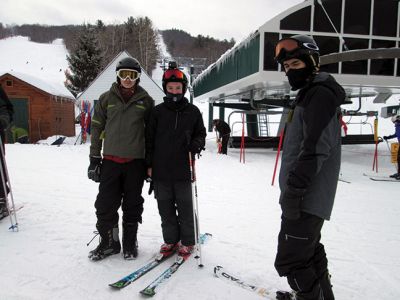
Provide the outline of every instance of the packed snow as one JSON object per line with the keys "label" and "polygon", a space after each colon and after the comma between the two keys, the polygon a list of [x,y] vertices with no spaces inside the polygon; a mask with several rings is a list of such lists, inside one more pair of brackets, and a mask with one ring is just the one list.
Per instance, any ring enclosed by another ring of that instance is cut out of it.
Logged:
{"label": "packed snow", "polygon": [[[139,257],[133,261],[125,261],[119,254],[98,262],[92,262],[87,257],[88,252],[97,245],[97,238],[87,248],[86,243],[92,238],[96,220],[94,206],[98,185],[86,178],[89,145],[73,145],[77,139],[71,137],[61,146],[50,146],[52,139],[36,145],[6,145],[6,154],[16,206],[24,205],[18,212],[19,232],[9,231],[9,218],[0,221],[0,253],[2,269],[0,284],[0,299],[24,300],[42,299],[140,299],[139,291],[174,260],[171,259],[121,291],[111,290],[108,285],[131,272],[152,258],[162,242],[160,220],[155,199],[147,194],[148,184],[144,186],[145,207],[142,224],[139,229]],[[280,221],[279,188],[271,185],[276,152],[270,149],[246,149],[245,164],[239,162],[239,149],[229,149],[228,156],[217,155],[214,134],[208,133],[206,150],[197,162],[199,211],[201,232],[211,232],[214,236],[202,249],[204,268],[199,269],[194,258],[187,262],[158,292],[154,299],[239,299],[258,299],[259,296],[213,277],[213,267],[218,265],[251,283],[269,288],[288,289],[285,278],[279,278],[273,267]],[[394,299],[400,295],[399,281],[400,219],[400,203],[398,198],[399,182],[372,182],[364,173],[371,173],[374,145],[343,146],[342,179],[339,183],[332,219],[324,224],[322,241],[326,246],[336,299]],[[391,174],[396,170],[391,163],[388,148],[383,144],[379,145],[379,174]],[[203,110],[207,105],[199,105]]]}

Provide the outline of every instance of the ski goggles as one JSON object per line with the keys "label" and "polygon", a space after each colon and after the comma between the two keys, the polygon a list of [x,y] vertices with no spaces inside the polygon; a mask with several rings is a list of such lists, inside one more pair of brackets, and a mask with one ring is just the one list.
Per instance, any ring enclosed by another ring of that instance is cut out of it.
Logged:
{"label": "ski goggles", "polygon": [[165,80],[174,79],[184,79],[185,77],[184,73],[178,69],[168,69],[164,72],[163,77]]}
{"label": "ski goggles", "polygon": [[286,38],[288,39],[283,39],[279,41],[275,47],[275,59],[279,61],[283,58],[284,58],[285,54],[288,53],[292,52],[298,49],[307,49],[315,51],[319,51],[319,50],[318,46],[312,43],[301,43],[301,42],[291,38]]}
{"label": "ski goggles", "polygon": [[140,77],[140,73],[138,71],[130,69],[121,69],[116,72],[117,73],[117,77],[121,79],[121,80],[125,80],[128,78],[133,81],[138,79]]}

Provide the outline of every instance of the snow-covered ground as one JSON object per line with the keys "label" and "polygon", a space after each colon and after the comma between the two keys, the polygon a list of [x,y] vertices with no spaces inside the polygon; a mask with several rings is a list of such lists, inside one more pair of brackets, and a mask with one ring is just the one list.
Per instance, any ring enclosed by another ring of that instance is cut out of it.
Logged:
{"label": "snow-covered ground", "polygon": [[[56,146],[15,144],[6,146],[8,165],[16,204],[25,206],[18,212],[19,232],[9,232],[9,218],[0,221],[0,300],[67,299],[140,299],[139,290],[143,288],[170,263],[165,263],[121,291],[112,291],[108,285],[135,269],[151,258],[162,242],[160,222],[155,199],[147,194],[148,184],[144,186],[145,207],[142,224],[139,230],[139,257],[134,261],[125,261],[119,254],[99,262],[91,262],[86,254],[97,245],[97,239],[87,248],[86,243],[92,238],[96,220],[93,204],[96,197],[98,185],[86,178],[89,145],[74,146],[75,138],[69,138],[66,145]],[[214,135],[210,133],[207,142],[207,149],[197,164],[199,207],[201,231],[213,233],[213,237],[203,248],[204,269],[199,269],[193,259],[189,261],[159,290],[154,299],[260,299],[256,295],[213,277],[213,267],[220,264],[235,274],[252,283],[267,287],[287,289],[286,281],[278,276],[273,267],[280,221],[280,208],[278,204],[279,188],[271,185],[274,162],[276,153],[269,149],[247,149],[245,164],[239,163],[239,150],[230,149],[228,157],[216,154]],[[323,230],[323,242],[326,246],[335,293],[338,300],[357,299],[397,299],[400,295],[399,281],[400,221],[399,183],[370,181],[363,173],[371,171],[374,147],[370,145],[343,147],[342,178],[352,183],[339,182],[335,205],[331,221],[325,223]],[[389,160],[389,153],[385,144],[380,144],[379,174],[391,174],[396,170]]]}

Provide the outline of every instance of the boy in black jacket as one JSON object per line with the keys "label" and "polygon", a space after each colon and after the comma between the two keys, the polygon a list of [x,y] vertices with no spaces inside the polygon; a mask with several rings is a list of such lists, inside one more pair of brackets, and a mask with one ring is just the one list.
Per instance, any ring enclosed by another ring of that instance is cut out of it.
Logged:
{"label": "boy in black jacket", "polygon": [[189,151],[193,155],[200,152],[205,144],[206,130],[204,126],[201,113],[195,105],[189,103],[184,96],[187,89],[188,81],[184,73],[174,66],[164,71],[162,82],[165,95],[164,102],[156,106],[152,111],[146,134],[146,159],[148,166],[148,175],[154,182],[154,191],[157,201],[162,223],[162,232],[165,243],[161,247],[160,252],[171,252],[178,248],[181,255],[192,253],[195,242],[191,179],[189,160]]}

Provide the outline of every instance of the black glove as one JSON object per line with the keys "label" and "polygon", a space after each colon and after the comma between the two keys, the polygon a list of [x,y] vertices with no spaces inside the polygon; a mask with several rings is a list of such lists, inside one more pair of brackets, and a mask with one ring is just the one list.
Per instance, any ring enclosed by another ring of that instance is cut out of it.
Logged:
{"label": "black glove", "polygon": [[280,203],[282,211],[282,214],[288,219],[295,220],[299,218],[301,213],[300,206],[301,208],[301,202],[306,191],[305,189],[297,188],[288,185],[286,189],[281,195],[280,199]]}
{"label": "black glove", "polygon": [[145,180],[145,181],[149,183],[149,186],[148,195],[151,195],[154,190],[154,183],[151,177],[148,176]]}
{"label": "black glove", "polygon": [[188,146],[188,151],[192,153],[193,154],[197,154],[199,153],[204,149],[197,141],[193,140]]}
{"label": "black glove", "polygon": [[383,138],[385,141],[388,140],[388,136],[383,136]]}
{"label": "black glove", "polygon": [[100,182],[101,165],[102,159],[101,157],[95,156],[90,156],[90,164],[88,168],[88,178],[94,181],[95,182]]}

